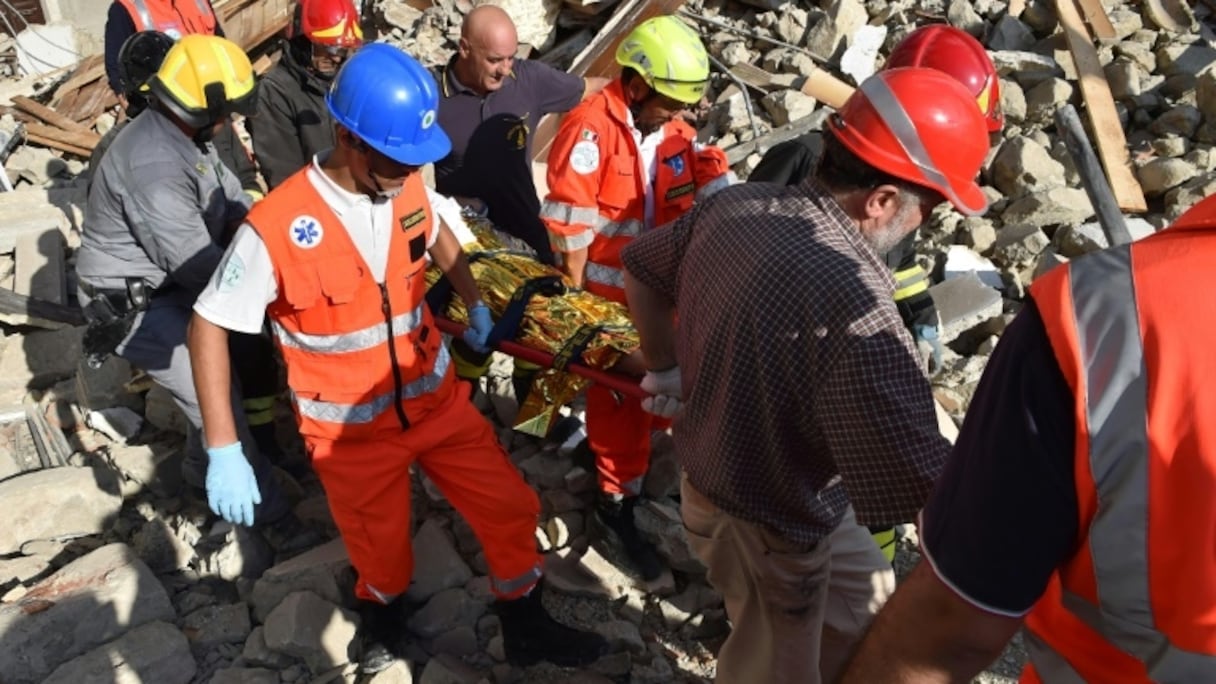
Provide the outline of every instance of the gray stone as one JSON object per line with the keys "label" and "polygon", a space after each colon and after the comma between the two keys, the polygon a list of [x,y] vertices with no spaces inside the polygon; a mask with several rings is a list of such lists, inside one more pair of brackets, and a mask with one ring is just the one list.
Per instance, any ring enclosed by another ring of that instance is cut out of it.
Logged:
{"label": "gray stone", "polygon": [[1034,226],[1040,228],[1053,225],[1066,225],[1081,222],[1093,216],[1093,208],[1084,190],[1077,188],[1053,188],[1046,191],[1029,195],[1012,201],[1004,210],[1002,218],[1007,226],[1020,224]]}
{"label": "gray stone", "polygon": [[639,529],[648,539],[654,543],[659,554],[671,569],[692,574],[704,574],[705,570],[704,566],[689,547],[678,508],[655,501],[648,500],[635,509],[635,521]]}
{"label": "gray stone", "polygon": [[979,254],[987,253],[996,242],[996,231],[991,221],[981,217],[965,217],[960,223],[958,234],[962,244],[970,248]]}
{"label": "gray stone", "polygon": [[1162,47],[1155,52],[1159,72],[1167,76],[1179,74],[1186,74],[1197,76],[1211,69],[1216,62],[1216,49],[1207,46],[1199,43],[1171,43]]}
{"label": "gray stone", "polygon": [[260,533],[250,528],[241,526],[231,526],[219,536],[214,534],[209,537],[205,546],[198,549],[198,570],[200,575],[215,577],[226,580],[233,580],[240,578],[258,579],[274,564],[275,553]]}
{"label": "gray stone", "polygon": [[1036,260],[1038,255],[1050,244],[1050,240],[1042,230],[1034,225],[1022,224],[1018,225],[1007,225],[998,234],[997,241],[993,248],[994,259],[999,263],[1009,268],[1020,268],[1032,263]]}
{"label": "gray stone", "polygon": [[563,487],[565,475],[570,469],[571,465],[568,459],[559,457],[550,452],[541,452],[519,463],[519,468],[523,473],[529,484],[538,489],[543,490]]}
{"label": "gray stone", "polygon": [[991,287],[999,289],[1004,285],[999,271],[992,262],[973,251],[962,245],[952,245],[947,249],[946,260],[943,271],[943,279],[948,280],[968,273],[976,275],[983,282]]}
{"label": "gray stone", "polygon": [[[1107,15],[1114,31],[1114,40],[1123,41],[1144,27],[1140,13],[1125,7],[1107,7]],[[1121,45],[1127,45],[1124,41]]]}
{"label": "gray stone", "polygon": [[207,684],[279,684],[280,680],[279,674],[273,670],[264,668],[230,667],[216,670]]}
{"label": "gray stone", "polygon": [[367,684],[413,684],[414,680],[409,663],[399,660],[390,665],[387,669],[375,674],[368,680]]}
{"label": "gray stone", "polygon": [[307,590],[334,604],[342,603],[342,594],[339,589],[337,577],[351,566],[342,540],[336,539],[326,544],[312,549],[270,568],[255,583],[251,599],[255,618],[260,622],[265,622],[266,618],[285,596],[295,591]]}
{"label": "gray stone", "polygon": [[1018,82],[1008,79],[1002,78],[1000,88],[1001,109],[1007,123],[1021,123],[1025,121],[1027,116],[1027,105],[1025,93],[1022,87]]}
{"label": "gray stone", "polygon": [[413,540],[415,565],[412,580],[406,595],[409,600],[415,602],[425,602],[441,590],[461,587],[472,578],[472,573],[451,542],[448,532],[434,519],[429,519],[422,523]]}
{"label": "gray stone", "polygon": [[5,524],[0,526],[0,555],[20,551],[23,544],[33,540],[67,538],[103,532],[111,527],[117,518],[122,503],[116,476],[106,468],[86,468],[63,467],[27,472],[0,482],[0,501],[4,502]]}
{"label": "gray stone", "polygon": [[1052,58],[1029,51],[1002,50],[989,53],[999,74],[1012,77],[1016,81],[1024,88],[1032,88],[1045,80],[1057,75],[1062,75],[1063,71],[1057,62]]}
{"label": "gray stone", "polygon": [[163,586],[125,544],[110,544],[72,562],[32,588],[19,601],[0,605],[0,634],[4,634],[4,648],[0,650],[0,672],[4,673],[5,684],[34,684],[41,681],[60,665],[119,637],[130,630],[149,622],[174,620],[175,613]]}
{"label": "gray stone", "polygon": [[1198,76],[1196,84],[1196,107],[1205,114],[1205,118],[1209,121],[1216,120],[1216,71],[1210,70]]}
{"label": "gray stone", "polygon": [[616,600],[626,595],[627,590],[632,584],[632,580],[606,559],[592,546],[580,554],[569,547],[560,549],[545,556],[545,574],[546,586],[564,594],[601,599]]}
{"label": "gray stone", "polygon": [[1019,197],[1028,193],[1052,188],[1065,186],[1065,170],[1063,165],[1051,157],[1047,149],[1027,136],[1018,136],[1003,143],[993,159],[989,168],[989,174],[995,187],[1008,197]]}
{"label": "gray stone", "polygon": [[1199,175],[1200,171],[1192,164],[1180,158],[1159,158],[1150,161],[1136,169],[1136,175],[1146,196],[1159,196]]}
{"label": "gray stone", "polygon": [[124,384],[132,378],[132,369],[128,362],[117,356],[109,356],[99,369],[93,369],[83,362],[78,364],[75,378],[76,386],[76,400],[86,410],[97,410],[122,405],[131,408],[143,405],[136,395],[126,392]]}
{"label": "gray stone", "polygon": [[1000,292],[986,285],[974,275],[966,275],[931,286],[930,293],[937,307],[941,324],[940,338],[943,344],[951,342],[965,332],[1001,314],[1002,308],[1002,298]]}
{"label": "gray stone", "polygon": [[444,654],[440,654],[428,661],[419,679],[419,684],[476,684],[481,681],[482,677],[478,671],[454,657]]}
{"label": "gray stone", "polygon": [[1203,119],[1203,114],[1196,106],[1182,104],[1173,107],[1157,118],[1149,127],[1151,131],[1159,136],[1179,136],[1187,138],[1193,137]]}
{"label": "gray stone", "polygon": [[1041,254],[1038,262],[1032,275],[1036,279],[1049,272],[1058,266],[1063,264],[1068,263],[1069,259],[1061,255],[1053,248],[1048,248]]}
{"label": "gray stone", "polygon": [[817,103],[815,99],[795,90],[781,90],[767,95],[762,99],[761,103],[772,119],[775,126],[782,126],[810,115],[814,110]]}
{"label": "gray stone", "polygon": [[959,28],[973,35],[981,36],[986,27],[984,20],[976,11],[971,0],[950,0],[947,9],[947,22],[951,25]]}
{"label": "gray stone", "polygon": [[1104,68],[1105,77],[1111,89],[1112,95],[1116,100],[1121,100],[1134,98],[1142,93],[1142,77],[1146,75],[1140,66],[1130,59],[1124,58],[1119,58]]}
{"label": "gray stone", "polygon": [[470,625],[461,625],[435,638],[432,643],[432,652],[448,654],[457,657],[463,657],[477,652],[479,646],[476,632]]}
{"label": "gray stone", "polygon": [[675,679],[675,675],[667,658],[653,658],[649,664],[643,665],[638,664],[633,667],[629,681],[633,684],[667,684]]}
{"label": "gray stone", "polygon": [[1056,110],[1062,105],[1068,103],[1073,96],[1075,89],[1071,82],[1060,78],[1051,78],[1036,85],[1026,92],[1027,113],[1025,118],[1032,122],[1044,124],[1052,122]]}
{"label": "gray stone", "polygon": [[1053,239],[1053,244],[1060,255],[1067,258],[1073,258],[1108,247],[1107,237],[1099,224],[1094,222],[1063,226],[1057,230]]}
{"label": "gray stone", "polygon": [[265,640],[265,627],[260,625],[252,630],[247,638],[239,661],[248,666],[269,668],[276,671],[280,671],[291,665],[295,661],[291,656],[270,649]]}
{"label": "gray stone", "polygon": [[408,625],[411,631],[425,638],[432,639],[461,625],[473,625],[486,610],[486,604],[474,599],[464,589],[447,589],[436,594],[420,609],[409,618]]}
{"label": "gray stone", "polygon": [[6,344],[0,354],[0,389],[7,403],[19,403],[27,390],[46,389],[72,376],[81,357],[81,339],[84,327],[53,330],[40,330],[27,333],[16,343]]}
{"label": "gray stone", "polygon": [[252,629],[248,607],[242,603],[204,606],[184,616],[182,622],[182,628],[196,652],[204,652],[222,644],[245,643]]}
{"label": "gray stone", "polygon": [[177,536],[175,532],[164,519],[156,518],[145,523],[132,538],[132,547],[153,572],[160,574],[167,573],[186,568],[194,556],[194,550],[192,546]]}
{"label": "gray stone", "polygon": [[136,684],[155,682],[159,684],[187,684],[196,673],[196,664],[185,636],[174,626],[165,622],[155,621],[138,626],[114,640],[60,665],[44,680],[42,684]]}
{"label": "gray stone", "polygon": [[1031,29],[1018,19],[1007,14],[1000,17],[992,28],[987,43],[988,49],[993,51],[1004,50],[1017,51],[1028,50],[1032,48],[1036,40]]}
{"label": "gray stone", "polygon": [[158,384],[154,384],[145,396],[145,419],[159,429],[185,435],[189,423],[185,416],[175,403],[170,393]]}
{"label": "gray stone", "polygon": [[626,649],[634,653],[644,653],[645,645],[637,626],[626,620],[614,620],[605,622],[599,622],[594,627],[594,631],[605,638],[614,649]]}
{"label": "gray stone", "polygon": [[348,650],[356,635],[357,616],[310,591],[300,591],[288,595],[271,613],[266,619],[264,637],[269,648],[303,659],[313,673],[318,673],[349,661]]}
{"label": "gray stone", "polygon": [[115,444],[109,447],[108,460],[125,479],[148,487],[154,492],[165,497],[174,495],[180,491],[182,481],[181,474],[182,445],[162,442],[155,442],[150,444],[127,445]]}

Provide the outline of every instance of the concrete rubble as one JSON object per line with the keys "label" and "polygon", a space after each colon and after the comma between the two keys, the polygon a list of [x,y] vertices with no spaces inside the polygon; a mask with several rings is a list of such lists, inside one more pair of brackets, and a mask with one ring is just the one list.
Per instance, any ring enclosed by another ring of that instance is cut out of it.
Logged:
{"label": "concrete rubble", "polygon": [[[0,415],[33,407],[65,435],[73,451],[67,467],[12,466],[20,445],[0,438],[0,497],[8,513],[0,538],[0,667],[5,682],[297,683],[358,681],[349,660],[357,622],[351,597],[354,576],[315,477],[280,474],[301,518],[331,540],[292,558],[279,558],[257,532],[225,525],[179,479],[186,423],[165,392],[140,379],[119,359],[93,371],[80,365],[80,329],[0,312]],[[693,22],[721,63],[756,65],[772,76],[767,89],[741,86],[716,71],[697,122],[699,140],[743,150],[734,170],[745,179],[777,127],[822,128],[830,110],[794,87],[826,59],[859,74],[880,67],[891,47],[917,25],[946,19],[984,40],[999,70],[1006,127],[997,135],[981,180],[992,206],[981,218],[938,209],[921,231],[917,257],[933,277],[946,365],[933,380],[935,397],[956,424],[961,423],[985,364],[1036,276],[1108,245],[1072,161],[1054,129],[1054,114],[1064,102],[1081,103],[1076,71],[1049,0],[1029,0],[1016,18],[1002,1],[694,0],[684,8],[717,24]],[[467,525],[423,477],[414,486],[415,576],[405,600],[409,658],[367,680],[377,684],[702,681],[713,676],[713,652],[729,629],[720,598],[708,585],[679,522],[678,477],[669,437],[657,436],[639,522],[671,569],[646,587],[625,572],[612,550],[589,544],[595,468],[567,445],[512,433],[508,427],[516,406],[509,383],[510,361],[497,360],[477,399],[520,470],[542,496],[537,542],[546,553],[551,608],[564,622],[600,632],[620,649],[575,675],[544,664],[523,670],[506,665],[480,547]],[[1150,210],[1126,221],[1134,238],[1149,236],[1216,189],[1216,22],[1202,4],[1194,33],[1159,30],[1134,4],[1106,3],[1117,38],[1097,48]],[[79,243],[86,188],[82,158],[26,142],[2,158],[14,192],[0,193],[0,287],[42,300],[74,305],[73,254]],[[365,4],[379,35],[436,66],[450,59],[469,0],[379,0]],[[612,16],[597,3],[502,0],[519,21],[521,41],[539,53]],[[1012,682],[1024,657],[1016,644],[978,682]],[[916,551],[905,539],[896,565],[905,570]],[[104,113],[89,127],[102,133],[114,120]],[[16,78],[14,62],[0,62],[0,77]],[[17,122],[6,113],[0,131],[12,136]],[[0,38],[0,53],[19,51],[17,42]],[[26,76],[20,95],[44,83]]]}

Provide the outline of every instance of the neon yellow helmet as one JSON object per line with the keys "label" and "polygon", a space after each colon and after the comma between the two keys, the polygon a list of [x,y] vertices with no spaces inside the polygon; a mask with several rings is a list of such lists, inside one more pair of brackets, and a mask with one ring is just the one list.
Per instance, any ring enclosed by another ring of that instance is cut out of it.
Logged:
{"label": "neon yellow helmet", "polygon": [[690,105],[699,102],[703,96],[709,79],[709,62],[706,50],[699,36],[694,30],[674,16],[660,16],[645,21],[633,30],[619,45],[616,54],[616,60],[622,67],[630,67],[639,73],[650,87],[663,95]]}
{"label": "neon yellow helmet", "polygon": [[245,52],[232,41],[212,35],[192,34],[183,37],[169,50],[156,74],[149,83],[149,90],[169,111],[193,128],[206,128],[234,112],[252,115],[256,98],[256,81],[251,63]]}

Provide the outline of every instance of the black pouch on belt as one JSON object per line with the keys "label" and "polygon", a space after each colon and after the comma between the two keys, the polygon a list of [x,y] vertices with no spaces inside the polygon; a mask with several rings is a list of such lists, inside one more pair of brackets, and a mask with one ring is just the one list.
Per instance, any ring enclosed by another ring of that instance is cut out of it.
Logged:
{"label": "black pouch on belt", "polygon": [[120,290],[106,290],[90,288],[87,291],[91,298],[84,311],[89,322],[82,340],[82,345],[86,363],[93,369],[99,368],[129,333],[136,317],[141,309],[131,306],[127,293]]}

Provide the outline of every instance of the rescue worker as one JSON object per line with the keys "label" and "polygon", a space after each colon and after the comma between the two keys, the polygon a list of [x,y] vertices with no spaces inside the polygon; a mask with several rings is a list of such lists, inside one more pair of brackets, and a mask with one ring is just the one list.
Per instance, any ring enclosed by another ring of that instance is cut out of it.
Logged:
{"label": "rescue worker", "polygon": [[950,76],[927,68],[885,69],[867,80],[828,121],[823,158],[813,175],[795,187],[752,182],[729,188],[701,203],[668,229],[644,234],[623,251],[629,305],[649,370],[640,385],[654,395],[642,405],[661,416],[676,416],[673,431],[676,455],[682,467],[681,514],[692,550],[707,566],[709,582],[722,594],[733,629],[717,655],[717,683],[803,684],[834,681],[874,614],[894,588],[894,573],[863,525],[886,525],[911,519],[928,496],[946,461],[948,444],[938,430],[933,401],[914,346],[893,302],[894,280],[879,255],[894,246],[944,200],[970,216],[984,212],[988,201],[975,181],[989,149],[985,122],[970,93]]}
{"label": "rescue worker", "polygon": [[[532,135],[543,115],[568,111],[587,95],[601,90],[608,79],[582,78],[555,69],[540,61],[514,59],[519,47],[516,27],[505,10],[493,5],[482,5],[470,11],[462,23],[457,52],[447,64],[434,72],[441,89],[439,122],[452,141],[452,151],[435,164],[436,190],[487,216],[501,230],[523,241],[543,264],[555,264],[545,227],[539,218],[540,202],[532,171]],[[490,354],[477,354],[457,339],[452,348],[457,375],[475,386],[490,364]],[[522,405],[538,367],[516,358],[513,379],[516,398]]]}
{"label": "rescue worker", "polygon": [[[982,44],[968,33],[949,25],[937,24],[923,27],[911,32],[892,50],[884,68],[923,67],[939,70],[957,79],[974,94],[980,110],[984,113],[990,135],[1003,129],[1004,118],[1000,108],[999,79],[995,67]],[[929,275],[916,260],[916,230],[883,256],[896,279],[895,301],[902,319],[917,343],[931,376],[940,371],[943,351],[939,335],[938,312],[929,291]],[[810,174],[819,160],[823,146],[823,133],[815,131],[775,146],[767,152],[748,178],[749,182],[773,182],[795,186]],[[896,527],[871,530],[888,561],[893,561],[898,539]]]}
{"label": "rescue worker", "polygon": [[351,53],[362,45],[363,37],[358,14],[351,0],[302,0],[296,8],[291,31],[283,46],[280,59],[261,81],[256,116],[247,121],[255,155],[268,187],[272,189],[308,164],[318,152],[332,148],[334,144],[333,122],[325,103],[325,94],[338,69]]}
{"label": "rescue worker", "polygon": [[[93,354],[115,353],[146,373],[170,392],[189,422],[183,477],[188,484],[211,490],[207,461],[198,434],[201,418],[185,344],[191,306],[221,258],[223,236],[242,220],[252,201],[218,158],[209,140],[235,112],[248,113],[257,92],[250,59],[233,42],[215,36],[192,35],[181,39],[169,50],[149,86],[150,105],[117,135],[95,172],[84,219],[84,229],[76,266],[80,301],[93,333],[106,344],[100,349],[94,335],[86,335],[86,351]],[[320,540],[302,528],[274,480],[272,468],[249,431],[244,413],[234,418],[262,488],[263,501],[255,517],[267,539],[283,553]]]}
{"label": "rescue worker", "polygon": [[[584,101],[564,118],[548,157],[548,194],[541,211],[555,249],[562,254],[562,268],[578,286],[617,302],[626,303],[619,251],[642,232],[667,225],[701,200],[735,180],[722,150],[695,143],[695,131],[677,115],[702,99],[709,77],[708,56],[698,34],[674,16],[661,16],[643,22],[621,42],[615,55],[623,74],[599,93]],[[649,463],[651,431],[667,426],[642,410],[639,401],[592,384],[586,394],[587,441],[596,461],[601,492],[595,516],[607,538],[616,538],[644,580],[657,578],[663,569],[654,548],[637,531],[633,515]]]}
{"label": "rescue worker", "polygon": [[[1018,629],[1023,628],[1029,659],[1020,682],[1134,684],[1216,681],[1216,591],[1216,510],[1212,505],[1216,468],[1214,363],[1208,333],[1216,329],[1216,299],[1195,295],[1195,284],[1210,278],[1216,245],[1216,197],[1208,197],[1156,235],[1078,258],[1039,277],[1029,288],[1030,298],[1002,337],[984,373],[948,465],[920,520],[923,558],[877,618],[843,681],[855,684],[966,682],[991,663]],[[1014,534],[992,534],[993,529],[1016,530]]]}
{"label": "rescue worker", "polygon": [[336,124],[336,146],[271,192],[249,215],[196,307],[189,342],[205,418],[206,439],[216,472],[217,508],[228,519],[244,523],[260,492],[233,425],[225,345],[228,330],[253,331],[267,314],[286,365],[299,427],[358,577],[355,590],[363,617],[359,664],[365,673],[384,669],[399,655],[402,608],[396,599],[408,589],[413,566],[410,532],[411,466],[416,463],[464,516],[481,541],[490,570],[508,660],[520,666],[544,659],[563,665],[584,665],[605,651],[604,639],[556,623],[541,606],[541,566],[534,539],[539,503],[450,369],[448,353],[424,299],[427,263],[441,267],[471,313],[466,342],[482,351],[493,322],[455,237],[434,212],[419,168],[446,155],[451,145],[436,120],[437,84],[416,60],[388,44],[370,44],[351,57],[336,76],[326,101]]}

